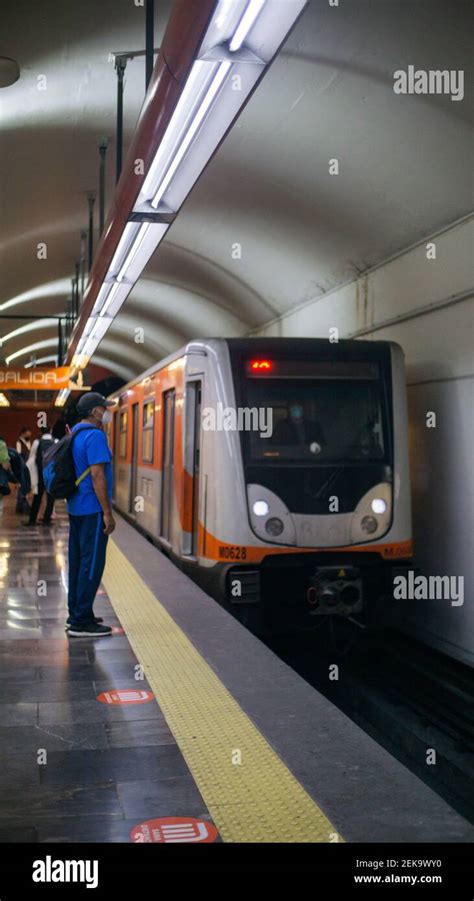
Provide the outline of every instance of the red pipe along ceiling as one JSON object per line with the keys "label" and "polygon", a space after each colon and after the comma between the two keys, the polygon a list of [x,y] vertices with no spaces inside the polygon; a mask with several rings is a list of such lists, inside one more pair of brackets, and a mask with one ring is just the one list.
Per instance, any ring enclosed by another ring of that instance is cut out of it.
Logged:
{"label": "red pipe along ceiling", "polygon": [[[96,252],[88,282],[81,311],[68,347],[67,362],[70,362],[108,270],[125,226],[130,217],[148,170],[182,93],[184,85],[217,4],[217,0],[176,0],[163,40],[134,136],[124,165],[104,231]],[[135,174],[135,160],[143,160],[144,174]]]}

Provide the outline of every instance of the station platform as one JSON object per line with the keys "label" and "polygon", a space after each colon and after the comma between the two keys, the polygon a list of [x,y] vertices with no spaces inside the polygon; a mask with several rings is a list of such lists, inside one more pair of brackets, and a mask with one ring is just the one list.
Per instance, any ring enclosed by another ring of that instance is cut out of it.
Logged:
{"label": "station platform", "polygon": [[116,629],[109,638],[68,638],[64,625],[67,614],[67,515],[58,502],[54,525],[24,528],[14,510],[14,499],[6,498],[0,520],[0,842],[473,842],[474,828],[196,586],[158,550],[121,517],[109,543],[107,568],[94,611]]}

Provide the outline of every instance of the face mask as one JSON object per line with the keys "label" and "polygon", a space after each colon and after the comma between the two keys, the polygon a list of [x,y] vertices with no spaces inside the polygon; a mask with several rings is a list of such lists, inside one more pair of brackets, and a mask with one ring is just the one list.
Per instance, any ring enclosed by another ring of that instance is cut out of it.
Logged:
{"label": "face mask", "polygon": [[303,414],[303,410],[301,406],[292,406],[290,409],[290,414],[293,420],[299,420],[301,419]]}
{"label": "face mask", "polygon": [[105,410],[102,416],[98,416],[94,411],[93,413],[94,417],[100,421],[103,425],[110,423],[112,420],[112,414],[109,410]]}

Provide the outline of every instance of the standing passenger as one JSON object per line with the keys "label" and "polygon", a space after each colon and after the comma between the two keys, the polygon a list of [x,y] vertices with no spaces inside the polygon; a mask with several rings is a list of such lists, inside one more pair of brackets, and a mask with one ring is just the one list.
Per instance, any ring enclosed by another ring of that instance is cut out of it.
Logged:
{"label": "standing passenger", "polygon": [[[55,441],[48,427],[46,426],[40,428],[41,434],[40,439],[35,439],[32,444],[30,454],[27,463],[31,479],[31,488],[33,495],[33,501],[31,505],[29,517],[28,521],[23,525],[35,528],[43,496],[45,491],[45,487],[43,475],[43,456]],[[43,517],[43,524],[47,525],[51,525],[51,517],[54,506],[54,500],[48,493],[45,511]]]}
{"label": "standing passenger", "polygon": [[[30,453],[32,433],[30,427],[24,426],[21,430],[17,439],[15,449],[22,457],[26,465]],[[20,487],[18,487],[16,501],[16,513],[28,514],[30,511],[30,507],[27,498],[22,493]]]}
{"label": "standing passenger", "polygon": [[93,608],[96,593],[99,587],[105,565],[107,541],[115,526],[111,505],[112,491],[112,455],[102,426],[111,420],[112,415],[106,408],[115,404],[98,393],[92,392],[82,396],[76,405],[81,421],[71,430],[74,436],[72,444],[76,478],[80,480],[77,489],[67,502],[70,526],[69,543],[69,575],[68,598],[69,616],[67,621],[70,636],[102,636],[111,634],[111,628],[102,624],[102,619],[94,617]]}

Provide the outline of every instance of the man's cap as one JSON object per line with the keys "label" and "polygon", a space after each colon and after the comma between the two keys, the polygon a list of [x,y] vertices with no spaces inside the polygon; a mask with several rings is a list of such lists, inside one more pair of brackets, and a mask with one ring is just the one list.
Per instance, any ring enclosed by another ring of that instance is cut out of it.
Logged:
{"label": "man's cap", "polygon": [[100,406],[103,407],[111,407],[115,405],[115,401],[108,400],[101,394],[97,392],[91,392],[83,395],[79,400],[77,404],[77,412],[80,414],[88,414],[95,408]]}

